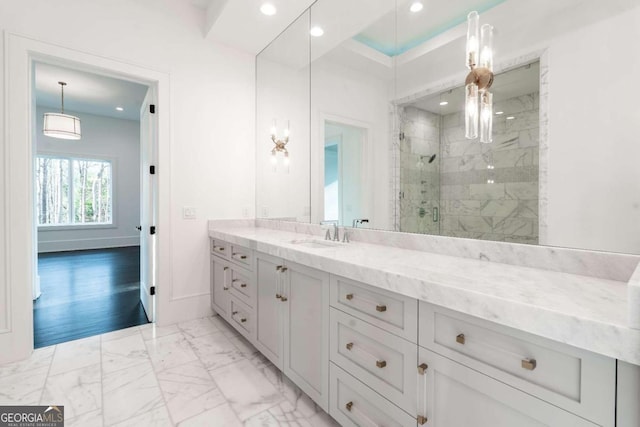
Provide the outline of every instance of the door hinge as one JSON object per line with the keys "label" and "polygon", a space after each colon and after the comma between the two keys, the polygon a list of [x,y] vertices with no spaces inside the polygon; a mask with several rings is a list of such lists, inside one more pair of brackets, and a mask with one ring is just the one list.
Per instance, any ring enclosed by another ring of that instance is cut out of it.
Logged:
{"label": "door hinge", "polygon": [[156,108],[155,104],[150,104],[149,106],[149,110],[151,114],[155,114],[155,106]]}
{"label": "door hinge", "polygon": [[152,174],[152,175],[156,173],[155,165],[150,165],[150,169],[149,170],[150,174]]}
{"label": "door hinge", "polygon": [[154,226],[150,226],[150,234],[152,235],[156,234],[156,227]]}
{"label": "door hinge", "polygon": [[155,295],[156,291],[156,290],[155,286],[151,286],[150,289],[150,294],[151,296]]}

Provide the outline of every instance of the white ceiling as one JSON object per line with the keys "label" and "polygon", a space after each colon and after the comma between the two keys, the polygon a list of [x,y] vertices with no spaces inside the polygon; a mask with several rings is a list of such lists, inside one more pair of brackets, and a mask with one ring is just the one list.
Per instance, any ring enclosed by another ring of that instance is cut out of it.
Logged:
{"label": "white ceiling", "polygon": [[[36,63],[35,70],[35,85],[36,105],[49,108],[59,112],[61,104],[61,94],[59,81],[67,82],[64,92],[65,98],[65,111],[91,114],[131,120],[139,120],[140,109],[148,88],[144,85],[82,71],[41,63]],[[115,109],[119,106],[125,109],[121,112]]]}
{"label": "white ceiling", "polygon": [[[192,4],[203,9],[206,15],[206,22],[204,31],[207,38],[255,55],[261,51],[296,19],[300,15],[313,4],[315,0],[192,0]],[[260,12],[260,6],[266,2],[273,4],[277,9],[277,13],[273,16],[266,16]]]}

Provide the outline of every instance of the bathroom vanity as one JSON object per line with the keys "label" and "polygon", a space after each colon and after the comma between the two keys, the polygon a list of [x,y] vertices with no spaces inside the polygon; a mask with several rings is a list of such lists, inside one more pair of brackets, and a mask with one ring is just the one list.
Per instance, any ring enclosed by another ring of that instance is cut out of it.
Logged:
{"label": "bathroom vanity", "polygon": [[[396,239],[392,246],[383,244],[390,232],[354,231],[351,244],[325,241],[322,227],[261,220],[255,221],[210,221],[211,306],[341,425],[350,426],[560,426],[640,426],[640,331],[626,327],[626,284],[623,280],[549,269],[454,256],[403,247]],[[590,263],[632,267],[638,258],[582,252],[554,254],[558,266],[591,257]],[[490,243],[523,250],[540,251],[539,247]],[[436,238],[432,236],[413,236],[413,240]]]}

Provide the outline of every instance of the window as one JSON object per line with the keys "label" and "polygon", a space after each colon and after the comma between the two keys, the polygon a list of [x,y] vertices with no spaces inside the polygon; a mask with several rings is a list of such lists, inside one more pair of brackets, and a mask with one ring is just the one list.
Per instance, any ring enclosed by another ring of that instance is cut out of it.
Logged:
{"label": "window", "polygon": [[72,225],[112,224],[113,220],[112,173],[112,166],[111,161],[47,156],[38,156],[35,165],[36,173],[38,226]]}

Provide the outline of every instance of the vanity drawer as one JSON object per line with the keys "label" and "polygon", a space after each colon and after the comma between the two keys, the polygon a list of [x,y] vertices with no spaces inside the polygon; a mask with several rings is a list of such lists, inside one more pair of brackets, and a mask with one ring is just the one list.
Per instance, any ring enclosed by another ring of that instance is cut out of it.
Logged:
{"label": "vanity drawer", "polygon": [[254,315],[252,310],[243,303],[232,297],[231,300],[231,309],[230,313],[231,325],[235,327],[235,329],[250,340],[253,334],[254,326],[253,328]]}
{"label": "vanity drawer", "polygon": [[334,364],[330,362],[330,404],[329,413],[341,426],[348,427],[373,426],[398,427],[416,427],[416,419],[407,414],[399,408]]}
{"label": "vanity drawer", "polygon": [[231,273],[231,277],[230,290],[233,295],[244,302],[246,304],[251,307],[255,307],[255,291],[256,291],[254,282],[249,274],[244,274],[236,268],[232,268]]}
{"label": "vanity drawer", "polygon": [[228,255],[230,251],[229,246],[227,242],[217,239],[210,239],[211,253],[228,260]]}
{"label": "vanity drawer", "polygon": [[409,413],[416,413],[416,384],[415,375],[417,363],[416,344],[410,342],[331,307],[330,312],[330,360]]}
{"label": "vanity drawer", "polygon": [[420,307],[420,346],[425,347],[551,403],[605,426],[614,425],[615,409],[615,360],[473,317],[421,302]]}
{"label": "vanity drawer", "polygon": [[231,261],[243,266],[253,271],[253,250],[241,246],[235,245],[230,245],[229,254]]}
{"label": "vanity drawer", "polygon": [[331,275],[331,293],[330,298],[332,306],[355,316],[387,331],[400,336],[414,343],[417,343],[417,300],[371,286],[342,277]]}

